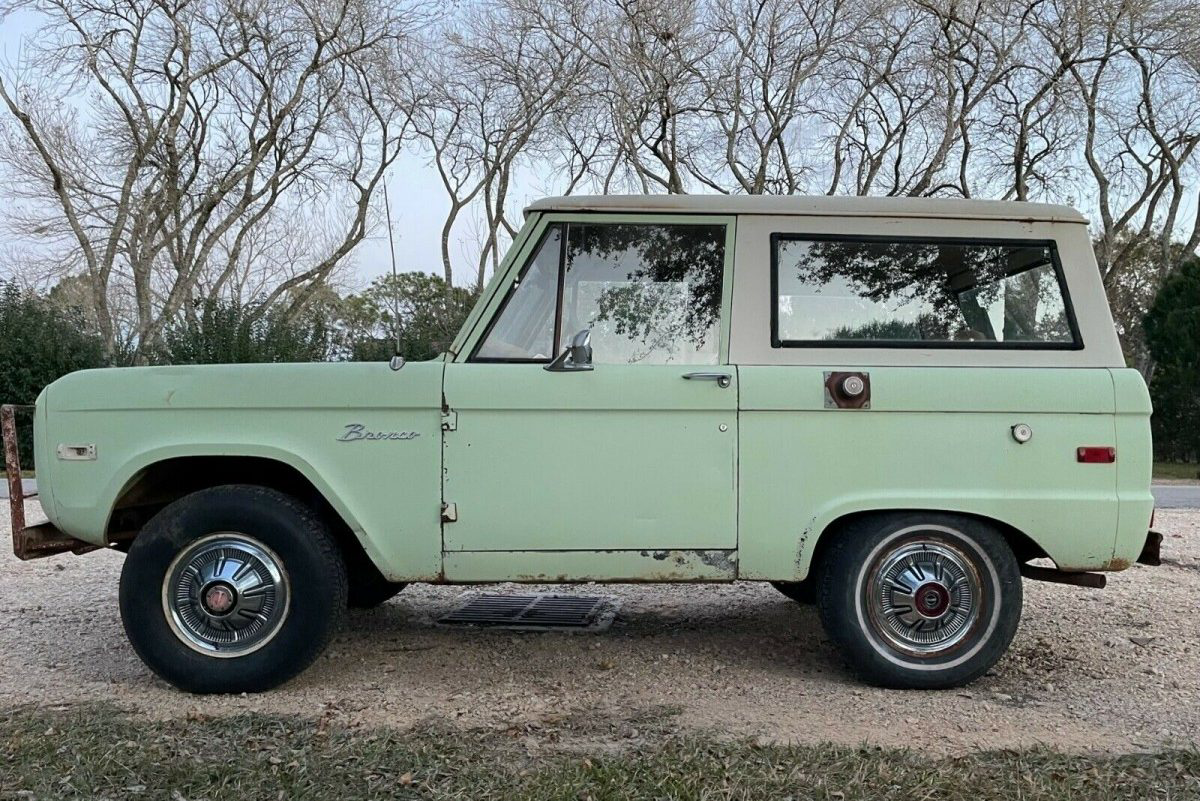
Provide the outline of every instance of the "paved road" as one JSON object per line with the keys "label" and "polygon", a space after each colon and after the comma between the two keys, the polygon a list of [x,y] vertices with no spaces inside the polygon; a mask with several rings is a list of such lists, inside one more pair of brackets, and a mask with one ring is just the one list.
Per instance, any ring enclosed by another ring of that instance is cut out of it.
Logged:
{"label": "paved road", "polygon": [[1157,508],[1200,508],[1200,485],[1193,484],[1191,485],[1154,485],[1152,489],[1156,500]]}
{"label": "paved road", "polygon": [[[23,490],[26,495],[36,491],[36,482],[32,479],[22,479]],[[2,471],[0,471],[0,499],[9,499],[7,483],[3,479]]]}

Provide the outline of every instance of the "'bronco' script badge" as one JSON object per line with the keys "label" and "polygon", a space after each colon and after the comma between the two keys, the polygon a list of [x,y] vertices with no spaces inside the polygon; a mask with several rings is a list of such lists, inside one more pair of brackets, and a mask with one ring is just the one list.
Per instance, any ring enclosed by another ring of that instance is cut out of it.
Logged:
{"label": "'bronco' script badge", "polygon": [[370,431],[361,423],[346,424],[344,433],[336,439],[340,442],[350,442],[364,440],[411,440],[419,437],[419,432],[407,431]]}

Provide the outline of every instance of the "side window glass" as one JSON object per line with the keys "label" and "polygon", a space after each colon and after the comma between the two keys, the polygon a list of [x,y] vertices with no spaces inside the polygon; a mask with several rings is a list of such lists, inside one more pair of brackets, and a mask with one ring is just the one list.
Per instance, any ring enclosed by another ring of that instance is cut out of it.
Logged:
{"label": "side window glass", "polygon": [[562,227],[556,225],[547,230],[535,254],[516,283],[512,287],[503,307],[473,357],[478,360],[517,361],[547,361],[554,355],[554,330],[562,236]]}
{"label": "side window glass", "polygon": [[975,345],[1043,347],[1070,346],[1076,342],[1053,243],[935,240],[777,237],[774,244],[775,280],[774,345],[860,344],[870,346],[871,341],[918,347],[923,343],[962,347]]}
{"label": "side window glass", "polygon": [[589,327],[592,332],[593,359],[596,363],[691,364],[717,364],[718,356],[720,311],[725,249],[725,225],[624,223],[610,224],[572,224],[568,226],[559,347],[565,346],[576,332]]}

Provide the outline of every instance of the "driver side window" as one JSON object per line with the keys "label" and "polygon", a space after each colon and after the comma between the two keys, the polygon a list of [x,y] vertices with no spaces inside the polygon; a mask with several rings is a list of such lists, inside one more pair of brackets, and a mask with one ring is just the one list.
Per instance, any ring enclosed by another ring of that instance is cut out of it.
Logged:
{"label": "driver side window", "polygon": [[591,330],[595,364],[717,364],[726,231],[725,225],[662,223],[588,223],[557,224],[548,228],[536,252],[516,282],[474,356],[475,361],[549,362],[582,328]]}

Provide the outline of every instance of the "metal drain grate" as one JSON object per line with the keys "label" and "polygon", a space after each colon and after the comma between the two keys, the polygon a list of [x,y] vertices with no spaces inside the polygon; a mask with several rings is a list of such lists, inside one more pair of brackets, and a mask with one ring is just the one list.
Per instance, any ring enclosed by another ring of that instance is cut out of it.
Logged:
{"label": "metal drain grate", "polygon": [[562,595],[550,594],[510,594],[482,593],[464,596],[466,602],[437,622],[444,625],[460,625],[522,630],[553,630],[600,631],[606,629],[612,622],[618,609],[614,598],[605,596]]}

